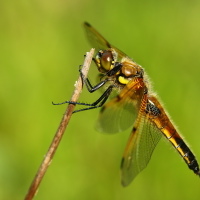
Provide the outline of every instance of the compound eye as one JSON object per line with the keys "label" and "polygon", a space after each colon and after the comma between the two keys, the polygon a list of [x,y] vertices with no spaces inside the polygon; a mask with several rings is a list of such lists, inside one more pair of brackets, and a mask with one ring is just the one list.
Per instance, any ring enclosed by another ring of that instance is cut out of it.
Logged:
{"label": "compound eye", "polygon": [[100,71],[102,71],[106,72],[110,70],[111,70],[113,63],[113,56],[111,51],[103,51],[103,53],[102,51],[100,55],[99,53],[100,65]]}

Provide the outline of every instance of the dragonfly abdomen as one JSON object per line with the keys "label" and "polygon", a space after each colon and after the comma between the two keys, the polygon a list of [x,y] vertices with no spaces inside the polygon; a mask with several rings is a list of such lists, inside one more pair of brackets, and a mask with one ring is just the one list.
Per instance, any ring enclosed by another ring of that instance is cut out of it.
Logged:
{"label": "dragonfly abdomen", "polygon": [[199,166],[196,159],[194,155],[187,145],[179,135],[176,131],[175,131],[173,135],[169,138],[167,138],[173,145],[177,150],[179,153],[183,158],[186,163],[190,169],[194,171],[194,173],[200,175]]}
{"label": "dragonfly abdomen", "polygon": [[[195,174],[200,175],[200,172],[198,163],[194,155],[183,139],[178,133],[173,125],[171,121],[165,112],[163,108],[156,98],[153,96],[149,96],[148,101],[149,99],[149,104],[152,105],[148,107],[152,109],[148,109],[155,112],[149,112],[151,119],[154,123],[160,130],[167,139],[171,142],[174,147],[179,153],[182,157],[188,166]],[[156,112],[156,116],[155,114]]]}

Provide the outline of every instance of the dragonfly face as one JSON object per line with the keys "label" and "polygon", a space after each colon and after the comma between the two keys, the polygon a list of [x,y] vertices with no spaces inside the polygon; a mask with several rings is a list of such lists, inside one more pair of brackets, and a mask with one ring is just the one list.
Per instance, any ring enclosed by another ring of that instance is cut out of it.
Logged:
{"label": "dragonfly face", "polygon": [[[98,51],[94,60],[100,73],[102,74],[103,78],[100,83],[93,87],[88,79],[83,78],[89,91],[94,92],[105,84],[109,84],[107,88],[100,98],[95,102],[91,104],[87,104],[75,102],[69,102],[71,103],[84,105],[89,107],[78,111],[101,107],[101,109],[97,127],[99,131],[110,133],[114,133],[122,131],[132,126],[132,131],[124,152],[121,164],[121,168],[122,182],[123,186],[128,185],[147,165],[150,159],[154,149],[162,136],[164,136],[174,147],[188,166],[195,174],[200,175],[199,165],[198,164],[196,158],[182,138],[166,113],[164,109],[152,91],[146,75],[142,67],[132,60],[124,53],[112,45],[103,37],[89,24],[85,22],[84,26],[86,30],[87,36],[93,47],[95,47]],[[118,92],[117,96],[106,103],[108,98],[115,88]]]}
{"label": "dragonfly face", "polygon": [[114,68],[114,67],[116,60],[117,55],[115,51],[113,50],[101,50],[97,53],[96,57],[95,62],[96,60],[96,64],[98,68],[99,72],[104,73],[108,72],[109,71]]}

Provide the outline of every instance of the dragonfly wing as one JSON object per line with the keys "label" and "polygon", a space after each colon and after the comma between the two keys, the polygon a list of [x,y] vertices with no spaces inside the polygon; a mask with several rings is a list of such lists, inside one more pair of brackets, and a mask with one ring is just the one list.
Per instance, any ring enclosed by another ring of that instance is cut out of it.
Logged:
{"label": "dragonfly wing", "polygon": [[146,89],[140,79],[135,78],[126,85],[116,97],[104,105],[101,110],[97,124],[97,130],[101,132],[109,133],[113,133],[120,132],[127,129],[128,128],[132,125],[137,117],[141,102],[141,100],[143,97]]}
{"label": "dragonfly wing", "polygon": [[92,27],[89,23],[85,22],[84,25],[86,32],[87,37],[92,46],[95,46],[93,47],[98,48],[97,51],[101,50],[105,50],[106,49],[111,48],[111,46],[109,42],[99,33]]}
{"label": "dragonfly wing", "polygon": [[137,175],[139,173],[146,167],[150,159],[154,149],[159,141],[162,135],[160,131],[155,124],[151,122],[145,113],[144,111],[143,113],[139,115],[135,123],[127,145],[124,153],[121,165],[122,185],[127,186]]}
{"label": "dragonfly wing", "polygon": [[116,97],[103,106],[100,113],[99,118],[97,122],[96,127],[99,132],[111,133],[115,133],[120,132],[127,129],[128,128],[133,124],[136,118],[137,112],[135,106],[129,101],[118,101],[118,98]]}
{"label": "dragonfly wing", "polygon": [[128,57],[127,55],[120,50],[109,43],[97,30],[92,27],[89,23],[85,22],[84,25],[84,29],[85,27],[87,37],[89,42],[91,43],[92,47],[96,48],[97,53],[100,50],[105,50],[109,48],[113,48],[118,53],[118,57],[120,58],[124,57]]}

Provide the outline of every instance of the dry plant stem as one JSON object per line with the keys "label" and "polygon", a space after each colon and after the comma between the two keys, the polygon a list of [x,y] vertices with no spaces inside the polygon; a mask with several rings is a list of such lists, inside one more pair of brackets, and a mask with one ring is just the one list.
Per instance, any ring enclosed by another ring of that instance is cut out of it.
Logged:
{"label": "dry plant stem", "polygon": [[[50,164],[63,135],[68,124],[75,106],[76,105],[69,104],[62,119],[57,131],[47,152],[42,162],[34,179],[25,198],[25,200],[32,200],[41,182],[43,177],[46,172],[48,167]],[[90,52],[87,52],[84,62],[82,70],[82,72],[86,78],[89,68],[91,64],[92,58],[94,54],[94,49],[91,49]],[[79,78],[75,85],[75,89],[71,99],[70,101],[77,101],[82,90],[82,87],[83,85],[81,77],[79,77]]]}

